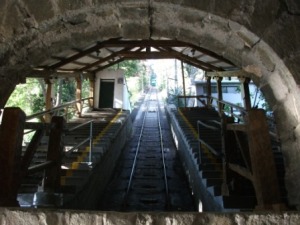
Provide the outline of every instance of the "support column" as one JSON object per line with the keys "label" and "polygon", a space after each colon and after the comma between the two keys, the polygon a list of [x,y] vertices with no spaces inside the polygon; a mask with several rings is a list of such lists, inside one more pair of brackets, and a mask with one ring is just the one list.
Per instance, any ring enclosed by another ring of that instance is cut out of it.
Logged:
{"label": "support column", "polygon": [[90,108],[94,108],[94,98],[95,94],[94,96],[95,86],[95,79],[93,78],[89,78],[89,97],[92,99],[89,99],[89,106]]}
{"label": "support column", "polygon": [[270,138],[268,126],[264,110],[258,109],[250,109],[246,116],[248,140],[249,144],[251,162],[252,166],[253,182],[256,194],[258,206],[257,209],[271,209],[277,204],[281,202],[275,165],[274,158],[272,151]]}
{"label": "support column", "polygon": [[26,116],[24,112],[19,108],[5,108],[3,115],[3,119],[0,128],[0,193],[0,206],[10,207],[14,206],[18,206],[17,197],[17,193],[19,186],[20,169],[21,165],[22,143],[23,140],[24,126]]}
{"label": "support column", "polygon": [[186,98],[185,83],[184,72],[183,61],[181,61],[181,65],[182,75],[183,88],[184,102],[184,107],[186,108],[187,107]]}
{"label": "support column", "polygon": [[[46,96],[45,98],[46,106],[46,110],[48,110],[52,109],[52,83],[49,79],[45,79],[45,83],[47,84]],[[46,123],[50,123],[51,119],[51,115],[50,114],[46,114],[44,119]]]}
{"label": "support column", "polygon": [[4,78],[2,80],[0,76],[0,97],[1,95],[0,102],[0,108],[4,108],[5,105],[10,96],[14,90],[17,84],[18,83],[13,83]]}
{"label": "support column", "polygon": [[[76,78],[76,100],[81,100],[82,98],[82,82],[80,77],[78,78]],[[77,113],[78,117],[81,117],[82,109],[82,103],[81,101],[76,103]]]}
{"label": "support column", "polygon": [[232,131],[227,130],[227,124],[234,123],[234,121],[233,117],[228,117],[224,114],[223,113],[221,119],[222,129],[222,151],[223,155],[222,162],[222,169],[223,167],[222,174],[223,179],[222,188],[222,195],[227,196],[229,196],[229,191],[228,184],[232,176],[232,172],[229,169],[228,164],[232,155],[233,149],[233,145],[235,142],[234,136],[232,135]]}
{"label": "support column", "polygon": [[251,109],[251,101],[249,87],[250,78],[243,77],[239,77],[239,79],[241,83],[241,92],[244,105],[244,106],[247,111]]}
{"label": "support column", "polygon": [[56,192],[60,191],[60,179],[61,163],[61,159],[63,151],[63,131],[65,122],[63,117],[56,116],[52,118],[51,123],[51,127],[53,127],[50,132],[49,139],[48,151],[47,156],[47,161],[51,161],[55,164],[49,168],[45,170],[44,187],[45,192],[46,191],[52,191]]}
{"label": "support column", "polygon": [[[223,100],[222,87],[222,83],[221,83],[223,78],[221,77],[217,77],[216,80],[217,78],[217,83],[218,99],[219,101]],[[219,102],[218,105],[218,110],[220,115],[222,115],[223,108],[223,104]]]}
{"label": "support column", "polygon": [[212,94],[211,85],[211,77],[206,77],[207,85],[207,93],[206,93],[209,98],[207,100],[207,106],[210,107],[211,107],[211,98]]}

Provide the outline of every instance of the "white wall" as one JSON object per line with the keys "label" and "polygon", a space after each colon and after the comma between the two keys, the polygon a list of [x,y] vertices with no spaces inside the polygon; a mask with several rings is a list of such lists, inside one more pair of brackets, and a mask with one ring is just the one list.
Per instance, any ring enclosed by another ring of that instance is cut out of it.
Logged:
{"label": "white wall", "polygon": [[113,108],[116,108],[129,110],[127,105],[130,105],[128,97],[126,84],[124,76],[124,71],[120,69],[118,70],[106,70],[100,71],[96,74],[95,87],[95,96],[94,107],[98,108],[99,106],[100,81],[102,79],[107,79],[114,80],[114,95]]}
{"label": "white wall", "polygon": [[[223,100],[234,104],[240,104],[242,107],[244,104],[240,91],[233,93],[223,93]],[[196,82],[196,85],[197,95],[206,95],[206,93],[204,93],[204,88],[202,87],[206,86],[206,81],[202,81],[200,82]],[[253,106],[254,101],[256,92],[256,87],[252,82],[250,83],[249,84],[249,89],[250,93],[251,105]],[[225,80],[222,81],[222,86],[233,86],[240,87],[240,83],[235,80],[231,81]],[[259,100],[257,95],[256,104],[254,105],[258,104],[259,109],[265,102],[264,100]],[[212,86],[216,87],[216,83],[215,80],[212,80]],[[213,98],[214,97],[216,97],[219,95],[216,93],[212,93]],[[201,103],[197,103],[199,104],[200,107],[201,105]]]}
{"label": "white wall", "polygon": [[131,104],[129,98],[129,93],[127,84],[126,79],[124,79],[123,94],[123,109],[128,110],[131,112],[132,111]]}

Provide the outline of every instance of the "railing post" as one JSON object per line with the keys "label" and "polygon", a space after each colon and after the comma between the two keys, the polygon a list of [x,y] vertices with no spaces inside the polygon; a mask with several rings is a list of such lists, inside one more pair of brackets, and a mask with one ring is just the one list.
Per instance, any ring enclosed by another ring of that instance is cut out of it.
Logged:
{"label": "railing post", "polygon": [[[81,100],[82,96],[82,84],[81,77],[77,78],[76,79],[76,98],[77,102],[79,100]],[[78,117],[81,117],[82,109],[82,101],[80,101],[76,103],[77,113]]]}
{"label": "railing post", "polygon": [[95,80],[94,78],[90,78],[89,81],[89,88],[90,86],[89,91],[89,95],[90,99],[88,100],[89,102],[89,107],[92,108],[94,107],[94,99],[95,93],[94,95],[95,85]]}
{"label": "railing post", "polygon": [[247,124],[247,129],[249,146],[253,177],[253,182],[256,193],[257,201],[258,204],[257,209],[270,209],[281,202],[280,199],[280,194],[279,190],[273,153],[272,152],[268,126],[265,114],[263,110],[259,109],[252,109],[248,111],[245,117]]}
{"label": "railing post", "polygon": [[[51,94],[52,96],[52,84],[50,80],[49,79],[45,79],[45,83],[47,84],[46,99],[46,111],[51,109],[52,107]],[[50,123],[51,119],[51,114],[48,113],[47,115],[46,113],[44,118],[47,123]]]}
{"label": "railing post", "polygon": [[63,136],[64,124],[65,122],[63,117],[57,116],[53,116],[51,122],[51,128],[49,138],[47,157],[47,161],[53,162],[52,166],[45,169],[44,179],[43,182],[42,187],[39,191],[34,194],[33,203],[34,207],[56,207],[61,206],[61,199],[58,194],[60,191],[61,164],[63,149]]}
{"label": "railing post", "polygon": [[26,118],[25,114],[21,109],[17,108],[5,108],[3,115],[2,123],[0,127],[0,184],[0,206],[4,206],[8,207],[13,206],[18,206],[17,198],[17,194],[20,183],[19,184],[21,161],[22,145],[24,129],[25,119]]}
{"label": "railing post", "polygon": [[221,118],[222,134],[222,156],[223,154],[222,161],[222,170],[223,176],[222,191],[222,195],[227,196],[229,195],[229,190],[228,185],[230,178],[230,171],[228,165],[232,152],[233,142],[234,144],[234,139],[229,130],[227,130],[227,124],[229,123],[233,123],[234,121],[233,117],[228,117],[224,114],[223,113]]}
{"label": "railing post", "polygon": [[90,139],[89,143],[90,145],[89,158],[89,162],[92,163],[92,157],[93,143],[93,123],[91,120],[90,125]]}
{"label": "railing post", "polygon": [[181,60],[181,64],[182,76],[183,88],[184,102],[184,107],[186,108],[187,107],[186,98],[185,82],[184,71],[183,60],[182,62]]}
{"label": "railing post", "polygon": [[246,77],[241,78],[241,76],[239,79],[241,83],[241,90],[242,98],[244,103],[244,107],[246,110],[250,110],[251,108],[251,104],[250,93],[249,86],[250,78],[244,78]]}
{"label": "railing post", "polygon": [[55,191],[55,192],[60,191],[60,179],[61,163],[61,159],[63,151],[63,131],[65,122],[63,117],[57,116],[56,116],[52,118],[51,123],[51,129],[49,137],[49,141],[47,157],[47,161],[53,161],[55,165],[45,170],[44,186],[44,190],[48,190]]}
{"label": "railing post", "polygon": [[222,83],[221,85],[222,79],[222,77],[217,77],[216,80],[217,78],[217,83],[218,99],[218,105],[219,115],[221,116],[223,112],[223,105],[220,101],[224,100],[223,99],[222,88]]}
{"label": "railing post", "polygon": [[206,77],[207,83],[207,93],[206,93],[209,98],[207,100],[207,105],[210,109],[212,103],[211,100],[211,94],[212,96],[211,87],[211,77],[206,76],[208,77]]}

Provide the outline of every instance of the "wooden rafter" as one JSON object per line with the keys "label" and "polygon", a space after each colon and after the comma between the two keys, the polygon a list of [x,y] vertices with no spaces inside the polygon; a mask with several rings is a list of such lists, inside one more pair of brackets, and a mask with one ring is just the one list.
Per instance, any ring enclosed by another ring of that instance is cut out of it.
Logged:
{"label": "wooden rafter", "polygon": [[[121,60],[122,61],[126,59],[167,59],[174,58],[209,72],[216,71],[223,71],[226,69],[221,66],[214,65],[214,63],[221,62],[234,66],[230,61],[210,51],[195,45],[175,40],[120,40],[120,38],[99,42],[93,46],[83,50],[76,48],[71,48],[74,50],[75,54],[67,58],[54,56],[53,58],[60,61],[51,65],[41,67],[44,69],[50,71],[57,71],[70,72],[74,71],[78,72],[83,71],[88,71],[93,72],[106,67],[108,65],[115,64],[115,60],[113,63],[109,62],[113,59],[120,57],[117,61]],[[76,68],[67,70],[63,70],[62,67],[71,63],[81,66],[81,68]],[[191,49],[191,51],[195,51],[197,55],[202,54],[198,57],[192,57],[186,54],[185,53],[187,49]],[[95,56],[95,52],[101,51],[101,49],[105,49],[109,55],[104,57],[103,55]],[[205,62],[200,59],[203,54],[214,59],[210,62]],[[80,61],[84,56],[92,58],[92,63]],[[100,66],[106,62],[108,64],[104,66]],[[138,50],[132,51],[132,50],[138,47]],[[159,51],[152,51],[153,48]],[[91,69],[91,68],[99,67],[96,69]],[[118,51],[115,51],[117,47]]]}
{"label": "wooden rafter", "polygon": [[210,64],[196,59],[187,55],[183,54],[180,53],[176,51],[171,48],[166,48],[168,52],[172,53],[172,54],[176,55],[176,58],[180,58],[179,59],[188,63],[192,63],[199,66],[196,66],[204,70],[209,71],[223,71],[223,69]]}
{"label": "wooden rafter", "polygon": [[117,52],[112,53],[112,54],[107,57],[101,59],[84,67],[80,69],[84,71],[89,69],[91,68],[99,65],[116,57],[121,53],[124,52],[129,51],[133,48],[127,48],[123,49]]}
{"label": "wooden rafter", "polygon": [[117,60],[104,66],[100,67],[97,69],[92,72],[98,72],[112,66],[121,62],[125,60],[124,58],[121,58]]}

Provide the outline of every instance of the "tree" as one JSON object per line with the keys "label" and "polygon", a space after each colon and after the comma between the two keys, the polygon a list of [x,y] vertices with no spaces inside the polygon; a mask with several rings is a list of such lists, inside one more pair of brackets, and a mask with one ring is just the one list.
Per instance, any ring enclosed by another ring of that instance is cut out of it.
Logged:
{"label": "tree", "polygon": [[126,60],[116,65],[112,66],[112,68],[117,69],[122,69],[124,70],[124,74],[126,78],[128,78],[133,76],[137,76],[142,72],[140,71],[144,70],[143,66],[141,62],[137,60]]}
{"label": "tree", "polygon": [[5,106],[6,107],[19,107],[28,115],[41,111],[45,108],[45,104],[44,97],[42,81],[40,79],[34,78],[27,78],[25,84],[21,84],[17,85],[17,86],[7,102]]}

